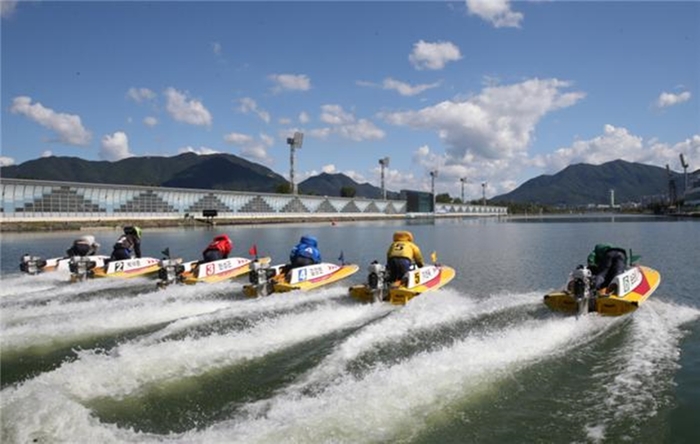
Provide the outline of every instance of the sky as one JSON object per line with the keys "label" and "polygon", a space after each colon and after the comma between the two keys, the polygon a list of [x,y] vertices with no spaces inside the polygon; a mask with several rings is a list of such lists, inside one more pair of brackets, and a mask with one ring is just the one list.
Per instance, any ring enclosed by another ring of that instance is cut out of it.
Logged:
{"label": "sky", "polygon": [[390,158],[384,172],[387,190],[432,190],[468,200],[503,194],[542,174],[555,174],[573,163],[599,164],[618,159],[681,170],[680,153],[695,171],[700,165],[700,2],[632,1],[516,1],[498,0],[373,2],[365,1],[210,1],[73,1],[0,0],[2,137],[0,165],[16,165],[48,155],[114,161],[133,156],[174,156],[185,152],[233,154],[268,167],[288,179],[290,175],[290,139],[296,131],[304,134],[301,148],[294,149],[295,183],[323,172],[345,174],[359,182],[380,186],[381,159]]}

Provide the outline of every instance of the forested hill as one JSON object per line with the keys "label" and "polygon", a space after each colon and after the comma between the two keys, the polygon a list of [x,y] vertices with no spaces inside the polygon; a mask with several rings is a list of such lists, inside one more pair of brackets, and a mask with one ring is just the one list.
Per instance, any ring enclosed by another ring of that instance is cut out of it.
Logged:
{"label": "forested hill", "polygon": [[[617,160],[600,165],[580,164],[570,165],[554,175],[543,175],[533,178],[511,192],[489,199],[493,203],[504,202],[529,203],[556,206],[579,206],[591,204],[610,204],[610,190],[614,190],[615,203],[639,202],[644,198],[669,194],[669,177],[666,168]],[[682,174],[671,171],[671,175],[675,181],[677,190],[682,193]]]}
{"label": "forested hill", "polygon": [[73,157],[47,157],[33,160],[14,166],[2,167],[2,177],[92,183],[156,186],[267,192],[274,192],[278,185],[286,182],[286,179],[268,168],[229,154],[198,155],[193,153],[187,153],[170,157],[132,157],[113,162],[103,161],[91,161]]}

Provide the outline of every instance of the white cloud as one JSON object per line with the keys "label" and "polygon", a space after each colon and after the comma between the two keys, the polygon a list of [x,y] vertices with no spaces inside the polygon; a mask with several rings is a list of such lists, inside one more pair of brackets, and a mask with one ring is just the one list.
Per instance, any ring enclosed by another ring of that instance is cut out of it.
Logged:
{"label": "white cloud", "polygon": [[194,125],[209,126],[212,124],[212,117],[210,113],[204,106],[200,100],[188,99],[187,94],[178,91],[171,87],[166,90],[165,95],[167,100],[166,109],[174,120]]}
{"label": "white cloud", "polygon": [[275,92],[280,92],[285,90],[298,91],[308,91],[311,87],[311,83],[309,77],[306,75],[282,74],[274,74],[267,77],[275,83],[273,90]]}
{"label": "white cloud", "polygon": [[322,112],[320,116],[320,120],[325,123],[333,125],[341,125],[348,124],[352,123],[355,119],[353,115],[343,110],[342,106],[334,104],[328,104],[321,107]]}
{"label": "white cloud", "polygon": [[129,150],[127,134],[121,131],[118,131],[111,135],[106,135],[102,137],[99,157],[104,160],[115,161],[134,156]]}
{"label": "white cloud", "polygon": [[42,158],[46,157],[50,157],[54,155],[53,154],[52,151],[48,150],[46,150],[42,152],[41,156]]}
{"label": "white cloud", "polygon": [[190,146],[186,146],[188,147],[183,147],[178,149],[178,154],[189,153],[193,153],[199,155],[208,155],[220,153],[221,152],[207,147],[202,146],[198,148],[194,148]]}
{"label": "white cloud", "polygon": [[578,140],[568,147],[561,148],[552,153],[534,157],[530,162],[535,166],[542,168],[548,172],[555,173],[569,165],[579,163],[584,163],[596,165],[619,159],[658,166],[669,164],[672,168],[679,163],[679,154],[682,153],[691,158],[700,158],[700,135],[695,135],[684,141],[673,145],[659,143],[654,140],[645,141],[642,137],[630,133],[628,129],[606,124],[603,129],[603,134],[587,140]]}
{"label": "white cloud", "polygon": [[656,106],[660,108],[664,108],[676,105],[688,101],[691,97],[691,93],[687,91],[678,94],[670,93],[665,92],[661,93],[656,102]]}
{"label": "white cloud", "polygon": [[250,143],[254,140],[251,136],[245,134],[232,132],[228,134],[224,135],[224,141],[227,143],[239,146],[241,146],[245,144]]}
{"label": "white cloud", "polygon": [[10,157],[2,156],[0,156],[0,167],[15,165],[15,159]]}
{"label": "white cloud", "polygon": [[451,42],[443,42],[431,43],[421,40],[415,44],[412,52],[409,56],[409,60],[414,67],[419,70],[425,69],[434,70],[438,70],[443,69],[448,62],[456,61],[462,58],[459,48]]}
{"label": "white cloud", "polygon": [[239,100],[240,105],[238,109],[241,113],[247,114],[252,112],[265,122],[268,123],[270,122],[270,114],[266,111],[259,108],[255,100],[251,98],[246,97]]}
{"label": "white cloud", "polygon": [[327,164],[329,165],[324,165],[322,168],[322,172],[329,174],[332,174],[336,172],[336,168],[334,164]]}
{"label": "white cloud", "polygon": [[147,126],[152,127],[156,126],[158,124],[158,120],[154,117],[150,116],[143,118],[143,123]]}
{"label": "white cloud", "polygon": [[465,0],[469,15],[475,15],[490,23],[496,28],[507,27],[512,27],[519,28],[520,24],[524,17],[522,13],[511,11],[510,0]]}
{"label": "white cloud", "polygon": [[309,122],[310,120],[310,116],[305,112],[301,112],[298,116],[298,120],[301,124],[305,124]]}
{"label": "white cloud", "polygon": [[344,138],[355,141],[374,140],[384,139],[386,133],[367,119],[358,119],[351,113],[345,111],[340,105],[330,104],[321,106],[322,111],[320,117],[321,121],[332,126],[330,127],[313,129],[308,133],[313,137],[320,138],[326,138],[332,134],[336,134]]}
{"label": "white cloud", "polygon": [[218,56],[220,56],[222,52],[222,46],[220,42],[211,42],[211,48],[214,54]]}
{"label": "white cloud", "polygon": [[358,142],[368,140],[382,140],[385,136],[385,132],[377,127],[370,121],[366,119],[360,119],[353,123],[343,125],[335,128],[335,132],[344,138]]}
{"label": "white cloud", "polygon": [[148,101],[152,100],[156,98],[156,93],[151,90],[147,88],[139,88],[131,87],[127,93],[127,97],[138,103],[140,103],[144,101]]}
{"label": "white cloud", "polygon": [[320,128],[312,129],[308,131],[307,132],[308,135],[314,138],[322,139],[326,139],[331,135],[332,131],[332,129],[328,127],[324,127],[326,128]]}
{"label": "white cloud", "polygon": [[397,91],[400,95],[405,96],[413,96],[421,93],[425,91],[439,86],[439,82],[429,84],[425,84],[411,85],[407,83],[396,80],[392,78],[386,78],[383,82],[383,88],[387,90],[393,90]]}
{"label": "white cloud", "polygon": [[18,0],[0,0],[0,18],[8,18],[13,15],[15,11],[17,6]]}
{"label": "white cloud", "polygon": [[577,140],[569,147],[558,149],[554,152],[543,156],[536,156],[532,161],[538,166],[542,167],[549,172],[557,172],[569,165],[578,163],[599,164],[622,158],[629,161],[641,160],[640,155],[643,151],[644,145],[641,137],[630,134],[627,129],[615,127],[609,124],[604,126],[603,134],[588,140]]}
{"label": "white cloud", "polygon": [[239,147],[241,155],[254,161],[270,165],[274,161],[267,151],[274,145],[274,138],[266,134],[260,134],[259,139],[256,139],[250,135],[232,132],[224,136],[225,142]]}
{"label": "white cloud", "polygon": [[462,101],[445,101],[417,111],[386,113],[382,115],[388,123],[435,131],[447,147],[449,157],[456,161],[464,160],[468,155],[473,154],[489,159],[510,158],[525,152],[529,145],[537,124],[542,117],[555,110],[571,106],[583,98],[584,94],[580,92],[563,92],[562,89],[569,87],[569,83],[555,79],[532,79],[517,84],[502,86],[487,87],[478,95]]}
{"label": "white cloud", "polygon": [[10,109],[13,114],[21,114],[45,127],[50,129],[57,133],[60,142],[72,145],[85,146],[89,144],[91,139],[91,133],[83,127],[80,116],[62,113],[58,113],[51,109],[45,107],[40,103],[31,104],[32,98],[25,96],[21,96],[13,98],[13,103]]}

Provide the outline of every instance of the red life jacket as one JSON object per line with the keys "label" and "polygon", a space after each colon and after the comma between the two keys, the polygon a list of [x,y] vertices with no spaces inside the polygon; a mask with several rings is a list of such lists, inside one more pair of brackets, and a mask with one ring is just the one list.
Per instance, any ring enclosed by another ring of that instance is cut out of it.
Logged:
{"label": "red life jacket", "polygon": [[204,251],[213,250],[219,250],[225,258],[226,258],[233,248],[233,244],[230,239],[227,235],[217,235],[214,239],[207,247]]}

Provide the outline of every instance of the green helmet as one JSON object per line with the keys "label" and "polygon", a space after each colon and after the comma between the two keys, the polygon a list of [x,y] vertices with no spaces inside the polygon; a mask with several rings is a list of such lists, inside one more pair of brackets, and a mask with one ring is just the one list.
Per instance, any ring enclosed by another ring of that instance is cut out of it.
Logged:
{"label": "green helmet", "polygon": [[136,235],[140,240],[142,231],[140,227],[136,226],[126,226],[123,230],[125,234],[131,234]]}

